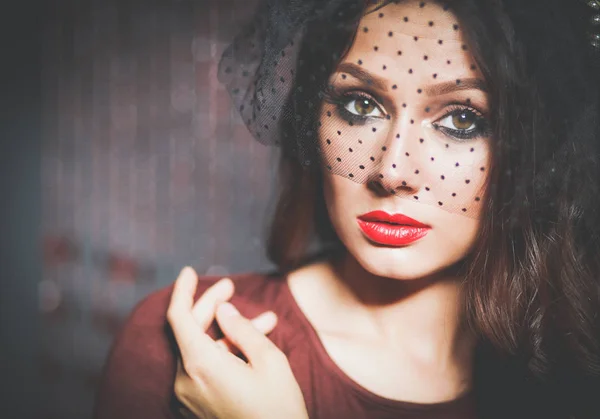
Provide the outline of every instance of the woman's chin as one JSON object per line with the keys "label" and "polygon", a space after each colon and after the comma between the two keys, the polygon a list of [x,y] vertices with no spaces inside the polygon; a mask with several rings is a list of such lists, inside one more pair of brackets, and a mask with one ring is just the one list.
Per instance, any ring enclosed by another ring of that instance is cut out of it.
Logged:
{"label": "woman's chin", "polygon": [[359,249],[355,252],[349,251],[363,269],[373,275],[398,280],[407,281],[411,281],[439,276],[444,276],[444,274],[452,275],[451,271],[458,261],[453,258],[449,258],[443,257],[448,255],[432,255],[414,248],[408,247],[379,247],[368,245],[367,248]]}

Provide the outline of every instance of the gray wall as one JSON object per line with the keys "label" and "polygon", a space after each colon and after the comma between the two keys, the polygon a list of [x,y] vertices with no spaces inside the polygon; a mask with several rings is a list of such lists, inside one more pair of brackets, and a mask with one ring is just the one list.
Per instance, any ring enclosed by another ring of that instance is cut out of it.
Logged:
{"label": "gray wall", "polygon": [[43,278],[39,286],[40,306],[42,389],[48,418],[88,418],[100,369],[116,331],[133,306],[149,293],[172,282],[183,264],[193,265],[200,273],[223,274],[271,268],[264,256],[263,243],[270,192],[273,151],[253,141],[230,106],[229,98],[216,79],[217,59],[240,19],[248,15],[252,1],[166,0],[60,0],[44,18],[42,143],[42,226],[44,257]]}

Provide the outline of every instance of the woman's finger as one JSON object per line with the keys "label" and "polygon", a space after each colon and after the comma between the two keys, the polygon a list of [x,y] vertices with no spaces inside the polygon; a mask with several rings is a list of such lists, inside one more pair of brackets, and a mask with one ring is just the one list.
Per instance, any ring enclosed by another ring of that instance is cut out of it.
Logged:
{"label": "woman's finger", "polygon": [[231,303],[223,303],[218,308],[216,314],[217,320],[222,331],[231,344],[240,350],[252,365],[262,364],[270,358],[280,353],[279,349],[266,337],[254,327],[250,320],[243,317]]}
{"label": "woman's finger", "polygon": [[223,278],[207,289],[194,305],[192,310],[193,316],[203,330],[207,330],[214,319],[214,314],[218,305],[230,299],[234,292],[234,285],[230,278]]}
{"label": "woman's finger", "polygon": [[192,268],[186,267],[181,272],[174,285],[170,303],[167,313],[167,318],[179,347],[185,368],[188,373],[196,373],[208,370],[219,360],[220,352],[210,337],[204,333],[194,318],[192,312],[193,301],[198,279],[196,273]]}
{"label": "woman's finger", "polygon": [[174,284],[169,307],[167,314],[168,315],[174,312],[192,310],[194,296],[197,285],[197,275],[193,268],[189,267],[184,267],[180,272]]}
{"label": "woman's finger", "polygon": [[[253,326],[261,333],[265,335],[269,334],[275,327],[277,323],[277,318],[276,314],[270,311],[262,313],[251,320],[250,321]],[[223,338],[216,341],[217,344],[223,349],[227,350],[232,353],[237,354],[240,352],[227,338]]]}

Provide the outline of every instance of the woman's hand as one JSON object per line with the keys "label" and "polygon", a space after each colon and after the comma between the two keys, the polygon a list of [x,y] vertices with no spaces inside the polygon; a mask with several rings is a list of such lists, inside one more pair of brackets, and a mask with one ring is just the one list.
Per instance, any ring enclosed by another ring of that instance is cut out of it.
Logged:
{"label": "woman's hand", "polygon": [[[234,419],[308,419],[302,394],[284,354],[247,319],[240,315],[233,305],[226,302],[233,293],[233,283],[226,279],[220,281],[207,290],[194,306],[193,300],[198,278],[193,269],[185,267],[181,272],[175,284],[167,316],[180,349],[181,358],[175,383],[175,393],[180,401],[196,416],[201,418]],[[276,320],[273,313],[267,312],[252,321],[266,333],[274,327]],[[218,324],[227,339],[215,342],[205,332],[216,315]],[[238,350],[248,359],[247,363],[224,348]]]}

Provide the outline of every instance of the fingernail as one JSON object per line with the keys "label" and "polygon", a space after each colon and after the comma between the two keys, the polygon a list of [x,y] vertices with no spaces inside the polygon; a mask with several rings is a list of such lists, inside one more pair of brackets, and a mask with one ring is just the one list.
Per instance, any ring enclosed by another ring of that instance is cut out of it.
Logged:
{"label": "fingernail", "polygon": [[270,311],[266,312],[261,315],[262,322],[263,321],[269,324],[275,321],[276,323],[277,319],[277,315],[274,312]]}
{"label": "fingernail", "polygon": [[239,315],[239,311],[231,304],[226,302],[219,305],[218,310],[222,315],[227,316],[232,316]]}
{"label": "fingernail", "polygon": [[195,271],[192,267],[188,266],[186,266],[180,271],[180,275],[192,275],[196,272]]}
{"label": "fingernail", "polygon": [[271,312],[265,312],[253,320],[252,322],[254,326],[260,329],[263,328],[269,328],[274,326],[277,322],[277,317],[275,313]]}
{"label": "fingernail", "polygon": [[219,287],[223,287],[227,286],[228,287],[234,284],[230,278],[221,278],[217,283]]}

